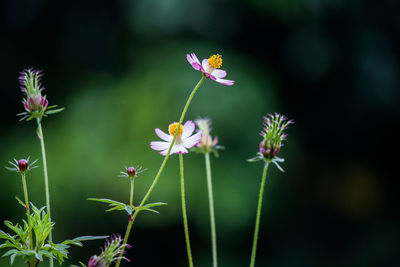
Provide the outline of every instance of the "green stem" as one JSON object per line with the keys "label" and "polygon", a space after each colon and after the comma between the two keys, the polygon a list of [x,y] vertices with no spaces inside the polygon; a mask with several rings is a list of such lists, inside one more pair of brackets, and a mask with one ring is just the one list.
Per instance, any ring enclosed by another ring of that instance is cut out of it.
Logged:
{"label": "green stem", "polygon": [[211,229],[212,245],[213,265],[215,267],[217,267],[217,251],[216,230],[215,220],[214,207],[214,202],[213,198],[212,179],[211,172],[210,157],[210,153],[205,153],[205,159],[206,171],[207,179],[208,191],[209,201],[210,219]]}
{"label": "green stem", "polygon": [[[22,178],[23,188],[24,191],[25,205],[27,213],[27,217],[28,223],[29,225],[31,223],[30,216],[30,212],[28,196],[27,186],[26,181],[26,177],[25,173],[23,173],[21,174]],[[33,247],[32,230],[29,230],[29,246],[31,250]]]}
{"label": "green stem", "polygon": [[[50,195],[48,178],[47,163],[46,158],[45,145],[43,133],[41,125],[41,119],[37,117],[38,131],[38,135],[41,145],[42,157],[44,173],[45,188],[46,198],[46,203],[47,211],[49,215],[51,222],[50,201]],[[54,266],[53,258],[50,258],[50,267]],[[52,242],[52,232],[50,232],[49,235],[49,241]]]}
{"label": "green stem", "polygon": [[131,177],[131,183],[130,198],[130,207],[133,207],[133,203],[134,187],[134,179],[135,178]]}
{"label": "green stem", "polygon": [[251,258],[250,267],[254,267],[255,261],[257,244],[259,228],[261,212],[263,194],[266,178],[266,176],[268,168],[269,163],[267,162],[266,161],[264,168],[261,184],[260,188],[258,204],[256,219],[254,235],[252,250]]}
{"label": "green stem", "polygon": [[[176,131],[166,156],[165,156],[163,161],[149,189],[145,195],[139,206],[140,207],[142,207],[150,195],[158,181],[159,178],[163,170],[170,155],[171,150],[176,139],[177,135],[180,131]],[[199,82],[197,84],[192,91],[187,101],[180,118],[177,129],[179,129],[182,123],[186,113],[191,101],[197,90],[202,83],[206,77],[206,76],[203,75]],[[123,248],[123,249],[119,255],[119,259],[117,262],[115,266],[119,267],[121,262],[123,253],[125,248]],[[137,208],[131,218],[130,224],[134,221],[139,211]],[[126,241],[125,239],[123,244],[126,244],[127,240]],[[128,224],[128,226],[127,233],[130,228]]]}
{"label": "green stem", "polygon": [[190,267],[193,267],[193,263],[191,251],[188,224],[186,209],[185,196],[184,176],[183,156],[182,154],[179,154],[180,169],[181,183],[181,193],[182,211],[184,226],[185,237],[189,264]]}

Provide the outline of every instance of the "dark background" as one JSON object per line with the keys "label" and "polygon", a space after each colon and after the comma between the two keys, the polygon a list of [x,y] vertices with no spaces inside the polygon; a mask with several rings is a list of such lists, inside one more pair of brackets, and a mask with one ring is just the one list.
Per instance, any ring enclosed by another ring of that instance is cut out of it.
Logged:
{"label": "dark background", "polygon": [[[249,262],[262,164],[245,162],[257,153],[263,115],[277,111],[295,120],[281,154],[286,160],[282,165],[286,172],[281,174],[275,167],[268,174],[270,179],[264,197],[256,264],[262,266],[392,266],[398,265],[400,219],[397,202],[398,183],[389,159],[398,160],[397,133],[393,128],[398,124],[400,5],[398,1],[345,0],[195,1],[171,0],[101,1],[2,0],[0,4],[1,98],[0,166],[15,158],[42,158],[34,122],[19,122],[15,114],[24,110],[17,78],[22,68],[33,67],[45,70],[43,81],[50,104],[57,104],[66,108],[63,112],[45,119],[43,125],[47,149],[55,242],[82,235],[124,234],[127,222],[126,214],[117,212],[104,213],[105,205],[86,201],[88,197],[108,198],[128,202],[130,181],[116,176],[126,165],[141,165],[148,170],[136,182],[135,203],[140,202],[161,164],[162,157],[150,149],[149,142],[158,139],[153,128],[167,129],[168,124],[178,119],[190,91],[201,77],[185,60],[186,53],[194,52],[201,59],[216,53],[223,54],[224,68],[236,83],[232,88],[206,80],[190,105],[186,120],[208,115],[213,121],[213,133],[226,148],[217,159],[212,158],[219,259],[219,266],[246,266]],[[158,208],[160,215],[140,213],[134,226],[127,256],[133,266],[186,266],[187,262],[180,206],[180,194],[177,156],[172,156],[149,200],[168,202],[168,206]],[[190,153],[185,158],[187,201],[193,255],[195,266],[212,266],[207,192],[203,156]],[[0,168],[0,220],[22,221],[24,213],[13,196],[23,197],[19,175]],[[28,174],[29,199],[38,206],[45,205],[42,167]],[[100,253],[101,241],[94,241],[70,250],[70,264],[87,261],[91,255]],[[9,258],[1,258],[0,266],[8,266]],[[13,266],[25,266],[19,259]]]}

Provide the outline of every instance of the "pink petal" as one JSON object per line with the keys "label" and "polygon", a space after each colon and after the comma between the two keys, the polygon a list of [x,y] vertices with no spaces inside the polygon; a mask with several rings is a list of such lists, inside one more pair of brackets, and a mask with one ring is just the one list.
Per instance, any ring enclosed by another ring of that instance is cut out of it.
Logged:
{"label": "pink petal", "polygon": [[185,139],[182,139],[182,144],[187,148],[191,148],[198,144],[201,140],[202,136],[202,132],[197,132],[196,134],[192,135],[192,136]]}
{"label": "pink petal", "polygon": [[211,74],[217,78],[222,78],[226,77],[227,74],[225,70],[217,69],[215,69]]}
{"label": "pink petal", "polygon": [[234,84],[235,82],[233,80],[229,80],[217,78],[215,81],[224,85],[228,85],[229,86]]}
{"label": "pink petal", "polygon": [[160,141],[152,141],[150,144],[150,145],[153,150],[160,151],[167,149],[169,149],[169,148],[171,144],[171,143]]}
{"label": "pink petal", "polygon": [[194,53],[191,53],[191,55],[187,54],[187,59],[188,61],[194,69],[199,71],[200,70],[202,69],[200,62]]}
{"label": "pink petal", "polygon": [[161,130],[158,127],[157,129],[156,127],[155,132],[159,138],[160,138],[165,141],[170,142],[172,142],[173,137],[170,135],[165,133]]}
{"label": "pink petal", "polygon": [[170,155],[173,154],[187,154],[188,152],[188,150],[181,144],[174,144],[174,145],[170,153]]}
{"label": "pink petal", "polygon": [[195,124],[191,121],[190,120],[186,122],[183,126],[183,132],[181,138],[184,139],[188,137],[192,134],[195,129]]}
{"label": "pink petal", "polygon": [[214,69],[208,62],[208,59],[203,59],[202,62],[202,67],[206,73],[211,74]]}

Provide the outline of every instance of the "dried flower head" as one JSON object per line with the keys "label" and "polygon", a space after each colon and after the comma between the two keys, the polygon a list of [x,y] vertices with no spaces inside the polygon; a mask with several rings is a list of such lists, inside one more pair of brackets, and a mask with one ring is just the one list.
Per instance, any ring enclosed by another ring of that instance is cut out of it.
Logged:
{"label": "dried flower head", "polygon": [[196,152],[203,153],[208,153],[212,152],[214,153],[217,158],[218,154],[217,150],[222,149],[223,149],[223,147],[218,145],[218,137],[215,136],[213,139],[210,133],[212,129],[211,127],[212,121],[208,118],[199,118],[195,120],[195,122],[198,128],[198,131],[202,133],[202,136],[200,141],[195,148],[192,149]]}
{"label": "dried flower head", "polygon": [[5,168],[11,171],[19,172],[20,173],[24,173],[38,167],[38,166],[34,164],[38,161],[36,160],[31,163],[29,163],[30,157],[26,158],[28,159],[22,159],[18,160],[14,159],[14,162],[10,161],[9,162],[12,166],[13,167],[8,167],[6,166]]}
{"label": "dried flower head", "polygon": [[95,255],[90,258],[88,263],[88,267],[109,267],[112,263],[118,261],[120,258],[128,261],[130,260],[123,256],[121,258],[119,255],[121,252],[130,247],[128,244],[123,244],[123,241],[119,235],[113,235],[112,239],[107,240],[103,250],[102,248],[102,252],[99,256]]}
{"label": "dried flower head", "polygon": [[16,115],[24,116],[20,119],[23,120],[25,119],[30,120],[34,118],[40,118],[40,119],[44,116],[62,111],[64,108],[54,109],[57,105],[48,106],[48,100],[46,99],[46,95],[42,95],[44,88],[42,85],[41,80],[44,74],[42,70],[36,70],[32,68],[28,69],[24,69],[20,74],[19,78],[19,82],[21,87],[21,91],[24,93],[26,98],[23,99],[23,104],[25,111]]}
{"label": "dried flower head", "polygon": [[277,157],[283,145],[282,141],[286,140],[287,134],[283,131],[288,128],[289,125],[294,123],[293,120],[288,120],[285,116],[275,113],[264,117],[264,125],[263,129],[260,134],[263,138],[259,145],[259,151],[256,157],[249,160],[250,161],[254,161],[263,160],[266,162],[272,162],[282,171],[284,170],[279,166],[278,162],[283,162],[284,159]]}

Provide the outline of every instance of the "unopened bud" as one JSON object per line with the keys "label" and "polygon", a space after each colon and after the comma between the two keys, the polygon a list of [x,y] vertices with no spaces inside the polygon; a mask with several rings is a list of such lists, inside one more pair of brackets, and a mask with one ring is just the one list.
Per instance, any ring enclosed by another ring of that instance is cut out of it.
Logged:
{"label": "unopened bud", "polygon": [[28,161],[24,159],[20,159],[18,162],[18,167],[20,172],[25,172],[28,168]]}
{"label": "unopened bud", "polygon": [[127,173],[129,177],[135,177],[136,175],[136,169],[133,167],[129,167],[126,169],[126,173]]}
{"label": "unopened bud", "polygon": [[275,144],[271,142],[268,140],[263,140],[259,145],[259,152],[266,158],[271,159],[278,155],[280,151],[281,145],[282,144]]}

